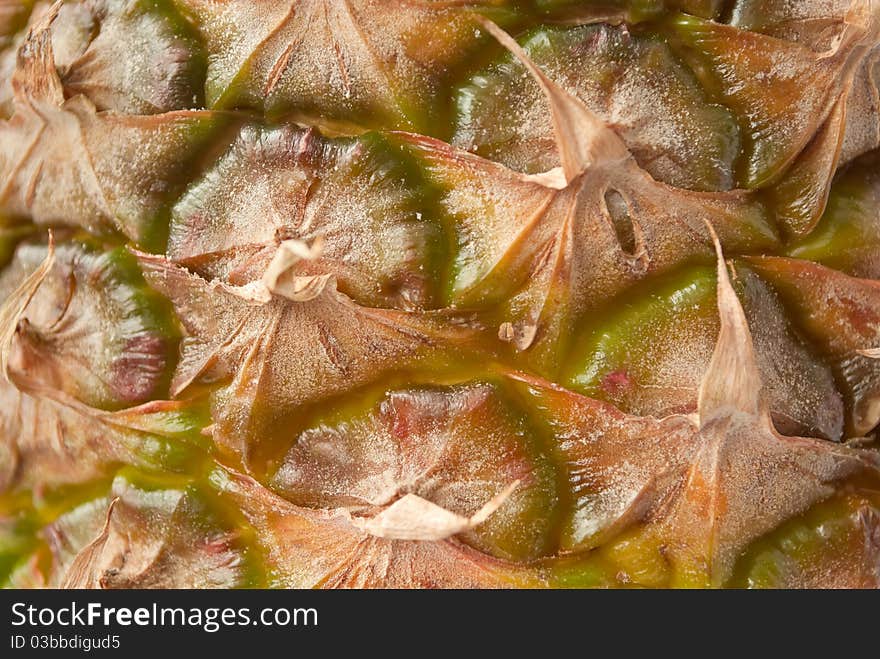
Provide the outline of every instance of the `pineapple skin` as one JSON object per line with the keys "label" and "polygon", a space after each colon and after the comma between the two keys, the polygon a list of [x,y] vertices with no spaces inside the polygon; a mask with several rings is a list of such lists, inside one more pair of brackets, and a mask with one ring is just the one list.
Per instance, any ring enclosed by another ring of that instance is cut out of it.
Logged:
{"label": "pineapple skin", "polygon": [[877,0],[737,0],[476,0],[469,2],[350,0],[0,0],[0,583],[7,587],[172,588],[582,588],[589,587],[878,588],[880,580],[880,5]]}

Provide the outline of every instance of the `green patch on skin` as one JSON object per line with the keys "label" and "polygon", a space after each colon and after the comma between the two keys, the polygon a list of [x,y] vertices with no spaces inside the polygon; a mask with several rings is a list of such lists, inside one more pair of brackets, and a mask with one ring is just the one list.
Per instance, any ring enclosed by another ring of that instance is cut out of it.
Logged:
{"label": "green patch on skin", "polygon": [[[407,198],[404,210],[410,214],[410,222],[420,227],[422,242],[415,247],[421,251],[417,258],[418,272],[411,273],[425,282],[425,295],[424,306],[429,309],[443,306],[443,290],[446,279],[449,260],[449,247],[438,208],[437,190],[427,180],[420,164],[411,152],[394,140],[393,136],[371,131],[357,138],[373,156],[365,164],[375,171],[373,175],[397,181],[406,192]],[[391,294],[395,291],[387,290],[382,293]]]}
{"label": "green patch on skin", "polygon": [[873,153],[855,161],[837,176],[833,184],[825,212],[816,228],[809,234],[789,247],[787,256],[816,262],[857,277],[880,278],[880,155]]}
{"label": "green patch on skin", "polygon": [[83,504],[105,495],[113,480],[109,478],[73,485],[67,485],[41,492],[21,491],[7,493],[0,497],[0,587],[10,587],[16,583],[16,573],[23,574],[35,570],[45,577],[50,567],[49,551],[42,530],[65,513]]}
{"label": "green patch on skin", "polygon": [[[292,43],[288,21],[294,24],[298,17],[290,17],[234,61],[227,62],[215,52],[209,52],[206,97],[208,107],[216,110],[255,112],[274,122],[285,121],[314,126],[328,134],[357,135],[370,130],[405,130],[441,137],[448,133],[449,120],[447,91],[450,79],[463,74],[493,41],[466,19],[468,13],[477,14],[509,29],[519,26],[530,12],[519,3],[502,0],[498,2],[476,3],[464,10],[452,5],[449,10],[460,13],[459,20],[447,18],[444,26],[426,19],[404,34],[388,33],[378,35],[377,26],[358,24],[358,12],[349,12],[350,24],[326,18],[327,26],[318,19],[308,28],[317,34],[321,30],[334,30],[338,59],[346,62],[346,71],[327,71],[328,85],[325,89],[303,90],[291,81],[298,80],[300,86],[315,84],[307,78],[316,61],[288,61],[278,72],[273,68],[283,61],[284,47],[295,46],[306,51],[316,44]],[[375,62],[365,63],[363,54],[346,42],[349,25],[359,30],[357,47],[366,47]],[[224,28],[209,22],[202,27],[209,48]],[[386,99],[367,86],[388,85]],[[369,80],[374,65],[382,70],[382,81]],[[337,89],[339,81],[328,79],[346,77],[346,90]],[[270,72],[280,75],[271,85],[269,78]],[[422,61],[429,52],[431,61]],[[198,25],[199,16],[190,18]],[[378,36],[389,40],[382,44]],[[404,14],[409,8],[399,7]],[[298,70],[298,78],[290,72]]]}
{"label": "green patch on skin", "polygon": [[171,378],[177,359],[178,346],[181,335],[174,314],[173,308],[169,301],[157,293],[146,284],[136,260],[129,250],[123,247],[118,247],[100,256],[108,262],[111,278],[107,283],[107,290],[132,310],[127,316],[136,316],[142,327],[142,331],[153,335],[165,337],[167,347],[166,352],[166,367],[162,377],[152,398],[161,398],[167,396]]}
{"label": "green patch on skin", "polygon": [[[876,516],[880,499],[875,492],[866,496],[841,494],[812,508],[800,517],[789,521],[776,530],[754,543],[738,563],[736,571],[728,586],[738,588],[765,588],[832,587],[839,578],[838,587],[869,587],[869,581],[874,578],[874,588],[880,576],[880,546],[876,546],[877,538],[873,539],[874,547],[871,555],[872,538],[864,536],[865,529],[859,527],[859,509],[873,509]],[[864,556],[858,556],[862,551],[869,552]]]}
{"label": "green patch on skin", "polygon": [[608,588],[619,587],[620,583],[616,578],[616,566],[594,552],[584,556],[567,557],[553,561],[545,568],[549,587],[573,589],[600,588]]}
{"label": "green patch on skin", "polygon": [[189,183],[195,178],[202,169],[216,157],[218,149],[224,147],[242,118],[230,113],[218,113],[193,123],[188,136],[189,148],[183,153],[176,164],[168,173],[167,184],[163,185],[155,194],[159,197],[159,203],[151,203],[142,210],[151,210],[135,234],[128,236],[136,248],[152,253],[161,253],[167,244],[173,202],[181,196]]}
{"label": "green patch on skin", "polygon": [[238,558],[235,565],[236,588],[264,587],[266,583],[264,578],[265,568],[262,564],[256,542],[241,514],[224,503],[207,477],[216,463],[205,462],[200,468],[192,470],[189,475],[147,472],[130,467],[121,468],[112,479],[57,490],[43,500],[37,508],[0,528],[0,584],[16,584],[16,571],[22,579],[35,578],[48,579],[52,569],[53,558],[46,539],[45,529],[66,514],[75,512],[83,506],[96,505],[103,508],[114,491],[123,492],[137,504],[148,505],[166,492],[180,492],[183,496],[183,507],[176,509],[166,522],[172,527],[140,528],[135,530],[164,534],[172,541],[183,529],[174,530],[174,524],[188,525],[188,533],[195,533],[199,539],[225,538],[229,548]]}
{"label": "green patch on skin", "polygon": [[[611,539],[598,548],[582,553],[555,559],[547,565],[551,586],[563,588],[669,588],[676,577],[673,567],[663,554],[661,546],[654,537],[644,533],[644,527],[637,526]],[[683,581],[680,586],[687,587]]]}
{"label": "green patch on skin", "polygon": [[40,528],[53,522],[60,516],[73,508],[105,495],[112,483],[112,475],[105,478],[83,483],[60,486],[40,493],[31,493],[33,509],[33,514]]}
{"label": "green patch on skin", "polygon": [[190,185],[171,211],[171,224],[166,252],[169,258],[209,280],[217,278],[239,286],[260,278],[281,241],[291,239],[322,246],[317,259],[336,276],[339,290],[365,307],[435,308],[441,305],[441,282],[446,265],[446,239],[437,212],[437,191],[428,184],[415,159],[391,136],[372,131],[356,137],[330,137],[294,126],[274,126],[254,123],[243,125],[227,150]]}
{"label": "green patch on skin", "polygon": [[539,13],[551,18],[579,17],[584,16],[588,18],[593,16],[597,19],[605,17],[612,18],[619,17],[630,23],[636,23],[653,19],[663,14],[669,3],[664,0],[601,0],[584,2],[583,0],[535,0],[535,5]]}
{"label": "green patch on skin", "polygon": [[10,261],[18,244],[23,240],[33,235],[37,230],[33,225],[25,223],[11,223],[8,227],[0,215],[0,268],[5,267]]}
{"label": "green patch on skin", "polygon": [[238,566],[244,579],[235,587],[261,587],[264,570],[259,556],[258,545],[240,510],[229,505],[218,493],[211,480],[211,475],[217,464],[211,460],[204,460],[198,467],[190,470],[185,474],[153,473],[129,467],[119,470],[113,486],[120,490],[120,483],[144,492],[160,492],[164,490],[182,490],[199,513],[194,518],[206,536],[215,533],[229,533],[234,550],[242,555],[242,559]]}
{"label": "green patch on skin", "polygon": [[[108,247],[95,239],[81,234],[71,239],[57,241],[55,265],[38,289],[23,318],[27,323],[20,339],[28,356],[23,364],[37,359],[36,368],[29,375],[91,407],[104,410],[120,410],[151,400],[166,398],[176,360],[180,335],[169,303],[146,285],[136,260],[124,247]],[[9,267],[0,277],[0,291],[11,291],[19,276],[34,269],[45,257],[46,249],[42,244],[26,243],[20,246]]]}
{"label": "green patch on skin", "polygon": [[8,587],[10,577],[32,553],[38,545],[37,530],[34,526],[32,519],[19,514],[14,518],[0,520],[0,587]]}
{"label": "green patch on skin", "polygon": [[[445,139],[525,173],[544,171],[541,153],[531,149],[532,161],[507,159],[516,133],[516,100],[527,77],[511,55],[480,30],[429,35],[443,69],[425,95],[396,90],[391,106],[329,107],[319,96],[298,104],[261,95],[249,60],[219,89],[208,80],[207,40],[182,13],[183,0],[134,0],[139,10],[162,15],[172,33],[189,43],[188,72],[195,107],[209,103],[222,110],[189,125],[180,157],[151,181],[151,189],[122,198],[92,238],[77,229],[56,230],[56,241],[81,252],[98,286],[95,302],[117,306],[113,336],[131,329],[162,339],[165,363],[153,390],[137,402],[168,398],[182,332],[169,301],[147,285],[128,244],[156,253],[165,251],[176,210],[187,196],[202,194],[201,177],[215,165],[246,120],[269,129],[282,123],[316,122],[326,143],[359,144],[368,152],[357,173],[396,182],[404,192],[402,215],[425,229],[411,242],[420,252],[361,296],[341,284],[340,290],[365,306],[389,307],[409,274],[425,281],[423,309],[454,308],[480,329],[473,342],[381,376],[381,380],[282,412],[268,396],[257,396],[250,412],[259,427],[245,457],[250,474],[269,488],[285,457],[307,431],[362,423],[394,392],[442,392],[477,384],[489,386],[498,404],[480,412],[469,430],[489,448],[488,431],[507,437],[520,447],[542,488],[518,522],[481,537],[493,522],[455,539],[498,558],[518,562],[555,588],[709,587],[705,571],[695,563],[671,563],[648,515],[591,549],[561,554],[564,519],[575,495],[554,450],[563,438],[528,408],[520,391],[503,375],[513,368],[546,375],[567,388],[627,409],[627,388],[640,382],[648,388],[664,351],[689,347],[685,334],[717,323],[715,272],[706,259],[691,258],[671,272],[650,275],[611,299],[598,299],[553,346],[519,352],[498,338],[499,326],[510,319],[511,281],[525,270],[494,273],[475,295],[460,282],[468,279],[460,258],[465,239],[442,197],[459,182],[435,179],[424,162],[389,129],[408,129]],[[723,105],[724,85],[712,79],[706,64],[683,46],[712,20],[727,22],[733,4],[717,0],[513,0],[479,10],[516,37],[541,68],[572,66],[573,76],[605,90],[613,88],[623,68],[638,66],[690,93],[672,97],[671,106],[685,115],[684,128],[699,131],[681,168],[692,173],[693,189],[726,189],[749,182],[743,150],[751,147],[742,121]],[[227,474],[216,461],[210,431],[222,403],[219,379],[187,388],[179,405],[143,410],[135,420],[143,439],[133,454],[138,467],[110,463],[97,480],[49,489],[17,490],[0,495],[0,586],[28,583],[31,576],[49,577],[53,566],[45,528],[74,509],[97,501],[105,507],[114,487],[136,490],[131,497],[145,509],[165,491],[183,492],[186,503],[170,517],[234,554],[236,587],[275,587],[287,582],[268,559],[255,528],[225,491]],[[858,511],[880,506],[876,492],[866,494],[847,481],[834,496],[754,542],[741,557],[727,587],[786,588],[818,566],[835,564],[846,575],[858,545]],[[839,171],[826,210],[815,231],[785,247],[785,255],[820,263],[855,276],[880,279],[880,164],[875,153]],[[45,239],[46,229],[0,214],[0,267],[6,267],[23,241]],[[744,226],[741,245],[725,245],[726,255],[780,252],[774,229],[758,217]],[[610,19],[625,18],[629,27],[566,23],[593,11]],[[105,410],[125,410],[131,403],[96,393],[87,403]],[[33,2],[23,0],[9,25],[13,31],[23,28]],[[393,264],[400,242],[390,243],[375,260]],[[465,146],[463,134],[472,128],[487,138]],[[386,210],[372,201],[368,210],[387,226]],[[476,204],[473,219],[479,223],[488,206]],[[610,42],[609,50],[590,51],[602,39]],[[672,393],[657,393],[662,402],[676,399]],[[646,169],[656,160],[636,157]],[[785,320],[799,317],[793,306]],[[0,49],[8,45],[0,28]],[[122,354],[114,343],[106,352]]]}
{"label": "green patch on skin", "polygon": [[[543,26],[529,31],[518,39],[533,62],[554,80],[569,89],[617,130],[641,165],[656,179],[695,190],[727,190],[734,187],[733,174],[740,145],[738,124],[731,112],[706,97],[696,77],[680,60],[665,41],[651,26],[594,24],[574,27]],[[474,73],[454,90],[453,144],[531,175],[548,170],[559,164],[544,96],[511,54],[503,54]]]}
{"label": "green patch on skin", "polygon": [[203,435],[202,431],[210,422],[207,406],[202,404],[194,404],[168,412],[159,412],[146,419],[147,424],[155,426],[157,434],[148,437],[138,450],[138,454],[144,461],[144,466],[160,471],[166,471],[174,473],[192,473],[192,469],[203,461],[203,451],[210,446],[209,439]]}
{"label": "green patch on skin", "polygon": [[716,281],[714,271],[709,267],[687,269],[647,283],[640,291],[634,290],[620,297],[605,314],[590,314],[575,333],[575,344],[564,363],[560,380],[564,385],[586,395],[605,400],[613,400],[615,391],[626,387],[636,368],[641,373],[650,371],[652,364],[644,364],[645,356],[653,347],[650,336],[666,336],[670,328],[683,316],[716,317],[715,300]]}
{"label": "green patch on skin", "polygon": [[[400,488],[399,495],[412,490],[426,498],[431,491],[473,505],[472,496],[497,478],[502,488],[518,477],[522,483],[513,495],[515,512],[499,512],[461,539],[491,556],[520,563],[555,554],[558,549],[559,498],[557,473],[549,457],[548,444],[498,380],[474,380],[451,386],[424,385],[374,391],[319,413],[302,433],[287,436],[288,452],[277,459],[280,467],[269,481],[272,488],[297,505],[320,506],[322,488],[314,476],[326,470],[345,470],[351,462],[363,463],[367,476],[354,478],[355,488],[364,488],[362,496],[373,497],[374,470],[387,474],[399,468],[398,460],[406,458],[421,466],[436,463],[425,471],[404,469],[398,481],[387,483]],[[313,474],[308,466],[317,459],[323,466]],[[327,491],[344,498],[344,494],[331,485]],[[486,498],[493,496],[490,486]],[[332,507],[342,504],[335,499]],[[509,474],[509,481],[500,474]]]}
{"label": "green patch on skin", "polygon": [[202,477],[193,487],[204,504],[210,511],[212,518],[218,527],[228,529],[233,536],[233,543],[240,557],[240,561],[238,565],[239,581],[237,588],[270,588],[269,569],[256,533],[240,509],[232,505],[218,493],[215,483],[211,479],[212,467],[216,469],[216,462],[210,466],[206,464]]}
{"label": "green patch on skin", "polygon": [[147,7],[149,11],[163,18],[171,33],[178,38],[184,40],[189,49],[188,66],[188,77],[193,92],[191,108],[201,108],[206,106],[205,99],[205,82],[208,62],[206,53],[197,32],[191,22],[180,13],[173,0],[144,0],[143,4]]}

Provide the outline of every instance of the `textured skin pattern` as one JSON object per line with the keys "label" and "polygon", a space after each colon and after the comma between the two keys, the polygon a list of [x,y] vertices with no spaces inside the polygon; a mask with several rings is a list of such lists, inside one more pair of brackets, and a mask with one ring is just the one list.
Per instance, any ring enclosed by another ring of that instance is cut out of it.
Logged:
{"label": "textured skin pattern", "polygon": [[0,584],[24,587],[724,587],[880,587],[880,55],[880,1],[469,0],[0,0]]}

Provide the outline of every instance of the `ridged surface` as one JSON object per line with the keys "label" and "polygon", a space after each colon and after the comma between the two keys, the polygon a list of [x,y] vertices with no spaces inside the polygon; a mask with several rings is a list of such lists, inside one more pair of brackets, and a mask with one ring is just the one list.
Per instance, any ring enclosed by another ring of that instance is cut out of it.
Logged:
{"label": "ridged surface", "polygon": [[793,2],[632,1],[74,0],[58,3],[0,0],[0,366],[0,581],[13,586],[164,587],[880,587],[880,187],[880,4],[876,0]]}

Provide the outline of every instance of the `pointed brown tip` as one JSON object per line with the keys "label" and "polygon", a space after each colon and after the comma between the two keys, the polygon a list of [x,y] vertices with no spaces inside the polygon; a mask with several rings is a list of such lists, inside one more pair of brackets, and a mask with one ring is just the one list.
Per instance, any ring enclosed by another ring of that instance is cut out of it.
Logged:
{"label": "pointed brown tip", "polygon": [[295,302],[304,302],[312,300],[321,295],[328,286],[335,285],[335,277],[331,274],[326,274],[311,276],[290,276],[292,269],[301,261],[315,260],[319,258],[323,248],[323,240],[319,237],[310,246],[300,240],[287,240],[281,243],[262,277],[262,281],[266,288],[271,294],[280,296]]}
{"label": "pointed brown tip", "polygon": [[61,586],[64,589],[79,589],[92,587],[96,584],[94,572],[103,552],[104,547],[110,535],[110,528],[113,512],[120,499],[117,495],[109,504],[104,524],[100,533],[85,547],[77,554],[67,571]]}
{"label": "pointed brown tip", "polygon": [[868,29],[880,22],[880,2],[877,0],[853,0],[853,1],[844,16],[844,22],[849,25],[864,29]]}
{"label": "pointed brown tip", "polygon": [[611,128],[579,99],[552,80],[535,64],[521,46],[506,32],[490,20],[480,16],[479,20],[484,29],[521,62],[539,84],[543,91],[550,107],[557,147],[566,181],[570,183],[591,167],[598,163],[625,160],[631,156],[623,141]]}
{"label": "pointed brown tip", "polygon": [[0,376],[9,383],[9,356],[14,338],[18,329],[21,318],[33,298],[53,266],[55,261],[55,244],[53,231],[49,231],[46,257],[42,262],[9,296],[0,306]]}
{"label": "pointed brown tip", "polygon": [[714,229],[707,220],[707,226],[715,248],[717,259],[717,301],[721,327],[713,356],[700,388],[698,405],[700,424],[704,425],[718,416],[737,411],[757,416],[763,414],[762,383],[758,368],[751,334],[744,311],[732,286],[720,242]]}
{"label": "pointed brown tip", "polygon": [[32,25],[17,53],[17,65],[11,80],[16,99],[26,103],[30,100],[44,101],[59,106],[64,102],[63,87],[56,68],[51,35],[51,26],[57,17],[63,3],[62,0],[58,0]]}

